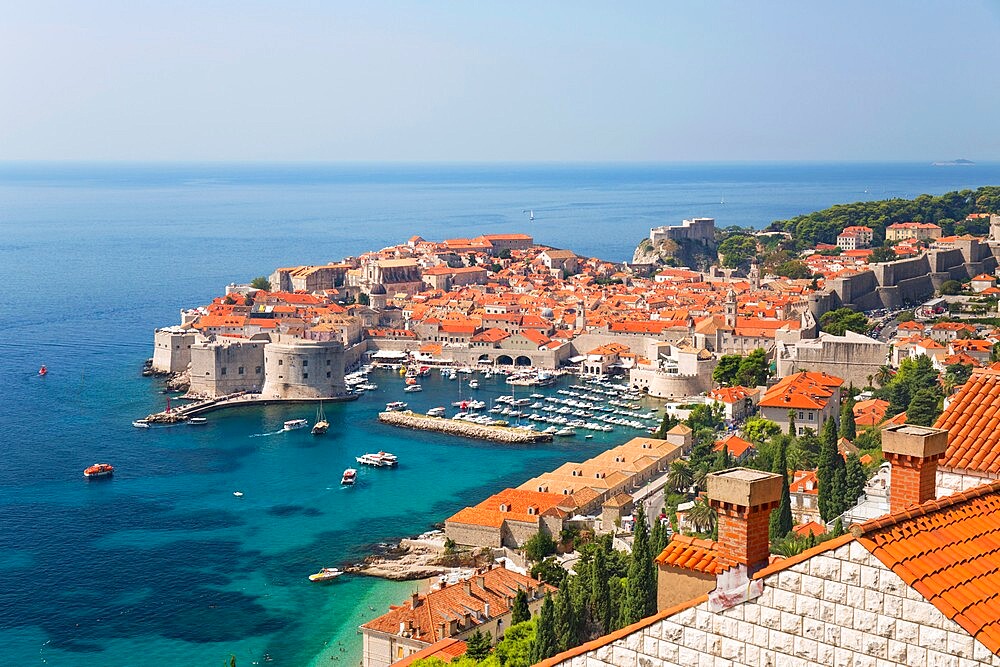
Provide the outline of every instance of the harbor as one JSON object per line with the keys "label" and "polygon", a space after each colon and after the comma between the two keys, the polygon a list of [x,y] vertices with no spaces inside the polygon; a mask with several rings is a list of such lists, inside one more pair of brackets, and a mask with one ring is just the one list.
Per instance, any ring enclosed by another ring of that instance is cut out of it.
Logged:
{"label": "harbor", "polygon": [[554,439],[551,434],[530,430],[474,423],[467,421],[428,416],[407,411],[385,411],[378,414],[378,420],[383,423],[414,429],[441,433],[463,437],[512,444],[528,444],[540,442],[550,442]]}

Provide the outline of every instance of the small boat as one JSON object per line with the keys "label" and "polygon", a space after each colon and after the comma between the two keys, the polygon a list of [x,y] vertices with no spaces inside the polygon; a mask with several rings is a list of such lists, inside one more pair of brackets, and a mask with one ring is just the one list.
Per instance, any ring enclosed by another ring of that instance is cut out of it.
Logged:
{"label": "small boat", "polygon": [[410,393],[423,391],[421,385],[417,384],[413,384],[405,387],[404,392]]}
{"label": "small boat", "polygon": [[42,365],[38,371],[38,375],[41,376],[45,376],[47,373],[47,369],[45,365]]}
{"label": "small boat", "polygon": [[444,407],[436,407],[428,410],[426,415],[433,417],[444,417],[446,410]]}
{"label": "small boat", "polygon": [[207,418],[201,417],[193,417],[188,420],[189,425],[204,425],[208,422]]}
{"label": "small boat", "polygon": [[394,401],[386,404],[386,412],[397,411],[401,411],[407,409],[407,403],[400,401]]}
{"label": "small boat", "polygon": [[356,457],[356,461],[363,465],[368,465],[374,467],[389,467],[394,466],[398,463],[398,459],[395,455],[381,451],[375,454],[369,453]]}
{"label": "small boat", "polygon": [[563,437],[575,436],[576,434],[575,429],[568,427],[557,430],[554,435],[558,436]]}
{"label": "small boat", "polygon": [[309,580],[313,582],[323,582],[330,581],[344,574],[345,573],[337,568],[322,568],[319,572],[309,575]]}
{"label": "small boat", "polygon": [[106,463],[99,463],[94,465],[93,465],[86,468],[83,473],[86,478],[95,478],[112,475],[114,471],[114,467],[110,464]]}
{"label": "small boat", "polygon": [[145,419],[140,419],[132,421],[132,426],[136,428],[140,428],[147,429],[151,427],[150,423]]}
{"label": "small boat", "polygon": [[304,419],[292,419],[284,422],[283,426],[283,430],[288,431],[299,429],[303,428],[308,426],[308,421]]}
{"label": "small boat", "polygon": [[244,493],[240,491],[235,491],[234,490],[233,495],[238,498],[242,498],[244,495]]}
{"label": "small boat", "polygon": [[321,435],[326,433],[329,427],[329,422],[326,420],[322,405],[321,401],[317,411],[317,420],[310,431],[314,435]]}
{"label": "small boat", "polygon": [[344,471],[342,476],[341,485],[354,485],[356,481],[357,475],[357,470],[353,468],[349,468]]}
{"label": "small boat", "polygon": [[414,377],[407,377],[405,381],[406,386],[407,385],[416,385],[417,383],[416,376],[412,376]]}
{"label": "small boat", "polygon": [[468,383],[468,387],[471,389],[478,389],[480,385],[479,384],[478,380],[473,379]]}

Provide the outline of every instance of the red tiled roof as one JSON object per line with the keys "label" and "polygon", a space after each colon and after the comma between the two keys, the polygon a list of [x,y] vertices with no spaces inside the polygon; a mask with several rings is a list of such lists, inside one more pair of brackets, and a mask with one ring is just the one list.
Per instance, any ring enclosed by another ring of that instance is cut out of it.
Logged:
{"label": "red tiled roof", "polygon": [[718,574],[732,567],[733,563],[719,554],[717,542],[688,536],[674,535],[672,539],[659,555],[654,559],[661,565],[670,566],[710,574]]}
{"label": "red tiled roof", "polygon": [[994,473],[1000,472],[1000,372],[989,368],[975,371],[954,397],[948,407],[936,420],[935,427],[949,430],[949,447],[939,465],[951,468]]}
{"label": "red tiled roof", "polygon": [[938,500],[932,500],[887,516],[874,519],[852,529],[859,543],[946,616],[957,623],[995,654],[1000,654],[1000,566],[1000,482],[993,482]]}
{"label": "red tiled roof", "polygon": [[445,638],[434,643],[429,646],[398,661],[392,663],[393,667],[407,667],[417,660],[428,658],[437,658],[446,663],[450,663],[453,659],[461,656],[466,652],[467,646],[465,642],[454,638]]}
{"label": "red tiled roof", "polygon": [[817,536],[823,535],[827,532],[826,527],[814,521],[811,521],[807,523],[794,526],[792,530],[798,535],[804,536],[810,534]]}
{"label": "red tiled roof", "polygon": [[748,450],[754,448],[751,443],[733,434],[721,440],[716,441],[713,448],[714,451],[721,451],[725,447],[731,455],[738,458],[744,455]]}

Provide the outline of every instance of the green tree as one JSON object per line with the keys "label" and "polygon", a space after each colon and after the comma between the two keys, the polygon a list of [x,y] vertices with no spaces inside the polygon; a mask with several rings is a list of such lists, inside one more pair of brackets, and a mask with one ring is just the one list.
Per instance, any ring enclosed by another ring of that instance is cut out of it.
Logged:
{"label": "green tree", "polygon": [[700,533],[710,533],[714,531],[717,523],[717,518],[716,511],[705,501],[699,499],[694,502],[694,504],[687,514],[687,519],[694,531]]}
{"label": "green tree", "polygon": [[885,246],[876,247],[868,258],[868,263],[873,264],[889,262],[896,260],[897,256],[893,248]]}
{"label": "green tree", "polygon": [[486,658],[490,652],[492,645],[491,639],[489,634],[477,630],[465,638],[466,646],[466,651],[465,655],[474,660],[478,661]]}
{"label": "green tree", "polygon": [[591,575],[589,605],[592,619],[604,635],[611,631],[613,622],[609,576],[606,565],[606,557],[604,548],[600,548],[595,551]]}
{"label": "green tree", "polygon": [[782,475],[782,489],[779,507],[773,510],[769,518],[769,536],[772,541],[783,537],[791,532],[793,523],[789,487],[787,458],[788,436],[780,437],[776,438],[778,442],[778,453],[773,472]]}
{"label": "green tree", "polygon": [[844,307],[823,314],[820,319],[820,326],[823,331],[836,335],[842,335],[848,330],[860,333],[864,333],[869,328],[870,324],[867,318],[862,314],[854,311],[849,308]]}
{"label": "green tree", "polygon": [[874,382],[880,387],[884,387],[893,379],[895,372],[889,365],[881,365],[876,372],[874,376]]}
{"label": "green tree", "polygon": [[494,651],[494,655],[502,667],[529,667],[535,662],[533,658],[535,641],[537,629],[537,621],[534,619],[517,624],[513,624],[505,631],[503,640],[498,643]]}
{"label": "green tree", "polygon": [[523,549],[526,557],[531,561],[536,562],[541,562],[546,556],[556,553],[556,544],[552,537],[546,533],[539,531],[525,542]]}
{"label": "green tree", "polygon": [[567,577],[568,573],[559,563],[554,557],[548,557],[535,563],[530,570],[530,575],[534,578],[545,582],[556,587]]}
{"label": "green tree", "polygon": [[700,404],[696,405],[691,411],[685,422],[692,430],[696,432],[704,428],[716,430],[722,426],[723,422],[723,412],[721,406],[713,403],[712,405]]}
{"label": "green tree", "polygon": [[939,289],[939,293],[942,295],[958,295],[962,290],[963,286],[959,281],[953,280],[947,280],[942,283]]}
{"label": "green tree", "polygon": [[956,363],[948,366],[944,374],[944,381],[946,390],[950,393],[956,387],[965,384],[971,376],[973,368],[971,364]]}
{"label": "green tree", "polygon": [[751,417],[745,423],[743,429],[744,437],[749,441],[759,446],[773,437],[778,434],[781,430],[780,426],[774,422],[761,417]]}
{"label": "green tree", "polygon": [[821,440],[820,458],[817,469],[818,489],[818,507],[823,521],[828,521],[842,513],[841,507],[843,498],[844,472],[844,461],[838,450],[838,435],[836,421],[832,418],[828,418],[824,424]]}
{"label": "green tree", "polygon": [[511,624],[515,625],[529,620],[531,616],[527,598],[525,591],[519,588],[515,596],[512,609]]}
{"label": "green tree", "polygon": [[622,614],[624,623],[628,625],[653,614],[656,610],[656,578],[657,574],[650,548],[648,526],[642,504],[635,515],[635,528],[632,549],[632,559],[626,581],[626,588]]}
{"label": "green tree", "polygon": [[689,463],[681,460],[672,461],[666,482],[669,488],[680,493],[687,493],[694,481],[694,475]]}
{"label": "green tree", "polygon": [[359,293],[357,301],[359,304],[367,306],[370,305],[370,298],[368,294],[361,292],[363,293]]}
{"label": "green tree", "polygon": [[577,627],[578,610],[574,608],[573,599],[567,578],[560,586],[555,602],[554,617],[554,629],[558,651],[562,652],[578,644]]}
{"label": "green tree", "polygon": [[841,409],[841,430],[842,436],[853,442],[857,434],[856,427],[856,423],[854,415],[854,407],[856,402],[853,396],[848,396]]}
{"label": "green tree", "polygon": [[679,419],[669,412],[665,412],[658,430],[655,436],[656,438],[663,439],[670,430],[680,423]]}
{"label": "green tree", "polygon": [[653,525],[650,534],[650,551],[654,558],[662,552],[666,545],[669,538],[665,527],[659,517],[653,517]]}
{"label": "green tree", "polygon": [[796,436],[795,410],[789,409],[787,413],[788,421],[788,435]]}
{"label": "green tree", "polygon": [[938,405],[939,398],[937,392],[933,389],[927,388],[917,390],[906,409],[906,421],[911,424],[923,426],[931,426],[940,412]]}
{"label": "green tree", "polygon": [[537,623],[532,662],[537,663],[558,653],[558,640],[555,633],[555,606],[551,594],[547,592],[537,619]]}
{"label": "green tree", "polygon": [[857,454],[853,453],[848,456],[846,464],[845,481],[845,486],[843,496],[843,502],[846,508],[853,507],[864,492],[867,476]]}
{"label": "green tree", "polygon": [[757,254],[757,246],[756,239],[752,236],[741,234],[734,234],[729,236],[720,243],[718,247],[718,253],[723,256],[722,266],[729,268],[741,268],[747,266],[750,262]]}
{"label": "green tree", "polygon": [[770,374],[769,363],[766,351],[761,348],[757,348],[741,360],[735,379],[736,384],[748,387],[753,387],[766,384],[768,378]]}
{"label": "green tree", "polygon": [[716,367],[713,371],[712,378],[715,383],[724,386],[732,386],[736,383],[736,379],[743,357],[737,354],[730,354],[721,356]]}
{"label": "green tree", "polygon": [[799,260],[788,260],[779,264],[774,270],[777,275],[792,279],[807,279],[812,277],[812,272],[806,264]]}
{"label": "green tree", "polygon": [[255,289],[267,291],[271,291],[271,285],[269,279],[265,276],[259,276],[251,280],[250,287]]}

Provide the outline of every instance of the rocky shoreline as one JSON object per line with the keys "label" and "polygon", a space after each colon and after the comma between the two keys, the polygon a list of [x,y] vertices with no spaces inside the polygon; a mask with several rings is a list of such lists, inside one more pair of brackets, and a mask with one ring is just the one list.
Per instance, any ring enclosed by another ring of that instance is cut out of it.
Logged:
{"label": "rocky shoreline", "polygon": [[432,536],[423,536],[413,539],[403,539],[398,544],[386,545],[360,563],[345,567],[347,572],[397,581],[419,580],[444,576],[454,573],[460,574],[485,565],[491,560],[489,550],[463,551],[449,552],[444,545],[443,534],[438,533]]}
{"label": "rocky shoreline", "polygon": [[437,432],[464,437],[513,444],[525,444],[552,441],[552,436],[548,434],[505,427],[481,425],[459,420],[431,417],[410,412],[392,412],[381,412],[378,417],[380,422],[403,427]]}

